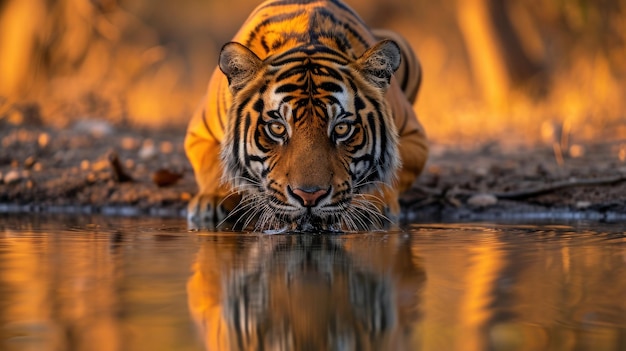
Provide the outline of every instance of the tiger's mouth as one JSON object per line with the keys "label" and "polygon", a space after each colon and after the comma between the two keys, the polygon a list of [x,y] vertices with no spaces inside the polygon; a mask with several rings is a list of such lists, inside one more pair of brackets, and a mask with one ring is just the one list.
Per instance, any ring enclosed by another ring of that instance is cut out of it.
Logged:
{"label": "tiger's mouth", "polygon": [[271,196],[267,197],[268,205],[266,211],[260,215],[255,229],[272,233],[291,232],[313,232],[318,233],[322,232],[333,233],[362,231],[382,228],[389,222],[388,218],[381,214],[374,204],[365,197],[358,194],[352,194],[353,196],[347,197],[336,203],[329,203],[313,206],[296,206],[284,203]]}
{"label": "tiger's mouth", "polygon": [[274,181],[265,186],[250,187],[241,193],[242,197],[236,208],[231,212],[230,217],[233,229],[240,230],[250,230],[274,234],[292,232],[336,233],[341,232],[359,232],[383,229],[392,223],[381,206],[383,199],[364,187],[351,187],[346,181],[340,185],[302,186],[283,185],[283,187],[275,186],[278,182]]}
{"label": "tiger's mouth", "polygon": [[[275,220],[274,227],[278,224],[283,231],[302,232],[343,232],[344,230],[341,221],[341,216],[346,211],[329,205],[320,207],[303,207],[295,208],[290,211],[276,211],[274,215]],[[262,220],[257,223],[258,228],[268,227]],[[270,230],[275,230],[278,228],[270,228]],[[326,208],[331,207],[332,209]]]}
{"label": "tiger's mouth", "polygon": [[322,231],[327,232],[341,232],[340,226],[337,226],[337,222],[332,220],[332,218],[323,218],[317,215],[313,215],[309,209],[306,214],[302,215],[296,219],[293,223],[293,231],[300,232],[318,232]]}

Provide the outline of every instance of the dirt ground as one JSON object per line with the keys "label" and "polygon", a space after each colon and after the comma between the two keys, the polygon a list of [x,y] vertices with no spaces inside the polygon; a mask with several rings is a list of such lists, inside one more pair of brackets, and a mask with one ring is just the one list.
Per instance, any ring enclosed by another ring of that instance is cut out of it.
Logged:
{"label": "dirt ground", "polygon": [[[8,118],[0,119],[0,213],[44,212],[49,213],[100,213],[108,215],[125,215],[184,216],[186,204],[196,190],[192,171],[183,151],[184,129],[157,132],[114,126],[104,121],[83,120],[61,130],[45,126],[36,120],[30,121],[26,118],[16,123]],[[434,144],[426,170],[413,189],[402,197],[404,221],[454,221],[499,220],[531,221],[542,220],[586,220],[619,221],[626,220],[626,140],[582,145],[561,154],[549,146],[504,150],[497,142],[470,149],[459,149]]]}

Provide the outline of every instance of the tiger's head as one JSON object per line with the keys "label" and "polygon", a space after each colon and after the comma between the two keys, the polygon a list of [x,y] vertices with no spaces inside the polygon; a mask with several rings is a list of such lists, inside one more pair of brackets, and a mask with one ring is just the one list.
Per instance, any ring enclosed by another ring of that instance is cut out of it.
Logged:
{"label": "tiger's head", "polygon": [[378,43],[356,59],[324,46],[313,45],[297,48],[262,59],[243,45],[233,42],[226,44],[221,51],[219,66],[228,79],[233,101],[229,111],[229,125],[221,155],[224,166],[224,178],[245,195],[237,211],[247,217],[258,216],[257,229],[288,229],[305,230],[316,229],[337,230],[341,228],[355,230],[381,226],[387,219],[381,211],[382,201],[370,193],[392,183],[400,163],[397,146],[398,140],[396,127],[384,96],[400,63],[401,54],[398,45],[389,39]]}

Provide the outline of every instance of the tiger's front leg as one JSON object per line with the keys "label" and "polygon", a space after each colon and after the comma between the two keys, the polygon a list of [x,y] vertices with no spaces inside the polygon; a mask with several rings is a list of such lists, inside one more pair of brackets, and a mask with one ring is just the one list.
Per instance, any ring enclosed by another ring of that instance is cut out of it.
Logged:
{"label": "tiger's front leg", "polygon": [[219,158],[220,146],[218,142],[213,141],[198,137],[192,133],[188,133],[185,142],[187,155],[193,167],[199,191],[188,204],[187,214],[188,224],[191,229],[204,229],[215,230],[224,222],[232,222],[229,216],[241,199],[239,194],[234,193],[230,185],[222,183],[221,179],[223,167]]}

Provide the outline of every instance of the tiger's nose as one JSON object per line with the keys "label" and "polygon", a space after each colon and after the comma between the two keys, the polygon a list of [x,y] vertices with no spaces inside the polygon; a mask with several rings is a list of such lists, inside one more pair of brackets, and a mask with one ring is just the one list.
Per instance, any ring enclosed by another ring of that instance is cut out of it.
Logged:
{"label": "tiger's nose", "polygon": [[291,190],[291,186],[289,189],[292,195],[306,207],[311,207],[316,206],[319,200],[329,193],[329,189],[325,189],[315,186],[317,187],[301,187]]}

